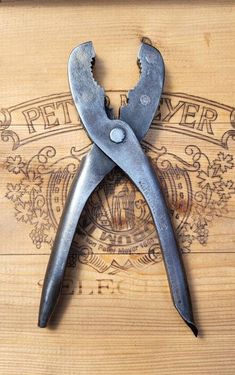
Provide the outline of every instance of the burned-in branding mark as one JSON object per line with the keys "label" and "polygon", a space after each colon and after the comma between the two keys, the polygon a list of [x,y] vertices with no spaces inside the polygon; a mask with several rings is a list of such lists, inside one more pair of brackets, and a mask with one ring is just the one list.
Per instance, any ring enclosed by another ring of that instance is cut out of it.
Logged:
{"label": "burned-in branding mark", "polygon": [[[206,245],[213,220],[228,212],[228,203],[235,191],[235,185],[231,178],[231,173],[234,168],[234,157],[228,150],[228,142],[234,138],[234,109],[230,107],[199,98],[181,94],[164,94],[158,111],[153,122],[152,129],[181,133],[191,138],[180,155],[170,152],[165,146],[160,149],[145,141],[143,147],[152,161],[167,200],[179,243],[182,252],[191,252],[194,243]],[[80,131],[81,125],[68,94],[60,94],[22,104],[2,111],[1,136],[3,141],[13,141],[14,154],[6,158],[5,167],[9,173],[14,174],[14,183],[7,183],[5,196],[13,203],[16,221],[27,224],[30,238],[36,249],[52,245],[69,187],[82,158],[89,151],[89,146],[79,150],[72,146],[66,157],[59,157],[51,139],[47,141],[48,146],[43,147],[29,159],[19,148],[44,137],[72,131]],[[142,270],[146,267],[162,260],[159,244],[148,206],[140,193],[131,181],[116,167],[105,179],[91,196],[81,216],[68,261],[69,267],[75,267],[78,262],[87,264],[98,271],[113,274],[131,269]],[[213,143],[215,150],[214,156],[208,157],[197,140]],[[20,127],[14,127],[13,118],[23,120]],[[225,122],[232,124],[230,129],[223,131]]]}

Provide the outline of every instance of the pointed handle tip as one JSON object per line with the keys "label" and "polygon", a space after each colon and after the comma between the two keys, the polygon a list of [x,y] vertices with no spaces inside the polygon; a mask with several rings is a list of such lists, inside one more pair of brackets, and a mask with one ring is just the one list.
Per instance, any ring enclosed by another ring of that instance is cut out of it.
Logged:
{"label": "pointed handle tip", "polygon": [[[198,338],[199,331],[198,333],[198,329],[194,321],[191,304],[190,302],[188,305],[187,303],[187,308],[184,309],[180,308],[179,307],[176,303],[175,305],[176,309],[180,315],[183,320],[191,330],[196,338],[197,336]],[[189,298],[185,299],[188,301],[189,301]]]}
{"label": "pointed handle tip", "polygon": [[198,332],[199,334],[198,330],[197,325],[196,327],[195,323],[189,322],[185,320],[185,322],[191,330],[196,338],[197,336],[198,338]]}
{"label": "pointed handle tip", "polygon": [[47,314],[43,313],[40,310],[38,321],[38,327],[41,328],[46,328],[47,326],[48,320],[49,320],[47,316]]}

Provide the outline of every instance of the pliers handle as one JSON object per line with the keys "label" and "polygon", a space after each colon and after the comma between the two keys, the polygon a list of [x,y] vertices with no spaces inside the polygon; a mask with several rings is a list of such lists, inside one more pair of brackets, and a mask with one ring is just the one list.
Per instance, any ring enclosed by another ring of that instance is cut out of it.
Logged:
{"label": "pliers handle", "polygon": [[186,276],[165,200],[153,168],[141,147],[139,141],[144,135],[149,127],[159,102],[164,80],[164,67],[161,56],[153,47],[146,45],[140,50],[142,72],[140,80],[135,89],[130,91],[128,105],[120,110],[120,119],[112,120],[108,118],[104,103],[104,90],[94,81],[91,69],[91,64],[95,54],[91,43],[82,44],[71,53],[69,64],[69,76],[71,89],[74,101],[84,125],[90,137],[95,142],[91,150],[83,161],[79,171],[74,178],[59,226],[47,270],[42,293],[39,318],[39,327],[45,327],[52,313],[59,296],[69,250],[79,218],[87,200],[94,189],[114,166],[118,165],[131,179],[143,195],[150,209],[158,234],[173,299],[176,308],[193,333],[197,336],[197,329],[194,322],[191,303]]}

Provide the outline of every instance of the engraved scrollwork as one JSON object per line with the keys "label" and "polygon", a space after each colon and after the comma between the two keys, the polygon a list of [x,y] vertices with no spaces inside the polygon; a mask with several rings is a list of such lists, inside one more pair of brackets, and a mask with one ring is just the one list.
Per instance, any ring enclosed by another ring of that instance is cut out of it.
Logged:
{"label": "engraved scrollwork", "polygon": [[231,139],[233,141],[235,141],[235,109],[233,109],[230,115],[230,121],[233,128],[232,130],[229,130],[224,133],[221,140],[222,146],[226,149],[228,149],[228,140]]}
{"label": "engraved scrollwork", "polygon": [[5,110],[4,108],[0,110],[0,131],[4,130],[10,126],[11,124],[11,116],[10,112],[6,109]]}
{"label": "engraved scrollwork", "polygon": [[88,246],[84,246],[79,248],[78,256],[79,262],[85,264],[89,263],[93,254],[92,249]]}
{"label": "engraved scrollwork", "polygon": [[12,150],[14,150],[18,148],[20,144],[20,140],[18,135],[17,134],[17,133],[12,130],[8,129],[11,124],[11,115],[8,109],[1,109],[0,112],[0,125],[1,139],[3,142],[7,142],[10,140],[14,141],[13,142],[13,145]]}
{"label": "engraved scrollwork", "polygon": [[35,170],[35,165],[37,166],[36,168],[38,173],[40,174],[44,174],[49,172],[53,170],[54,163],[47,163],[56,156],[56,151],[54,147],[50,146],[46,146],[36,155],[32,158],[30,164],[29,162],[29,166],[31,169],[32,165]]}
{"label": "engraved scrollwork", "polygon": [[2,141],[7,142],[10,140],[14,141],[13,142],[13,145],[12,150],[16,150],[19,146],[20,145],[20,141],[19,137],[15,132],[11,130],[6,129],[1,132],[1,137]]}
{"label": "engraved scrollwork", "polygon": [[74,161],[69,163],[66,167],[66,169],[67,173],[72,174],[72,175],[76,172],[78,168],[78,164],[77,160]]}
{"label": "engraved scrollwork", "polygon": [[81,246],[83,247],[79,247],[78,254],[78,261],[83,264],[87,264],[99,272],[104,272],[109,268],[106,262],[102,259],[96,254],[94,254],[90,246]]}
{"label": "engraved scrollwork", "polygon": [[171,168],[178,167],[183,170],[190,171],[197,171],[200,166],[199,162],[198,162],[201,157],[202,153],[198,147],[193,145],[190,145],[185,148],[185,154],[190,156],[192,160],[189,162],[181,158],[174,154],[168,152],[166,148],[165,147],[165,152],[159,155],[155,160],[157,167],[161,170],[167,170]]}
{"label": "engraved scrollwork", "polygon": [[74,158],[76,158],[80,163],[81,157],[80,158],[81,153],[81,150],[77,149],[74,145],[72,148],[71,146],[70,155]]}
{"label": "engraved scrollwork", "polygon": [[221,141],[222,145],[225,149],[228,149],[228,140],[231,139],[233,141],[235,141],[235,130],[230,130],[226,132],[225,132],[222,137]]}
{"label": "engraved scrollwork", "polygon": [[151,261],[158,262],[161,260],[162,260],[162,255],[158,245],[157,244],[153,244],[152,247],[151,245],[148,251],[148,255],[151,260]]}
{"label": "engraved scrollwork", "polygon": [[198,203],[203,204],[206,202],[206,197],[205,193],[201,191],[197,191],[194,196],[195,199]]}

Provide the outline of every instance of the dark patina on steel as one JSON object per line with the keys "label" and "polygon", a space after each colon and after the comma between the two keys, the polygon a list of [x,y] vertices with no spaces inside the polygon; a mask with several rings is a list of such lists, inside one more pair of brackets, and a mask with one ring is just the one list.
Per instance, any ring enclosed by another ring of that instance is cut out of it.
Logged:
{"label": "dark patina on steel", "polygon": [[112,112],[105,107],[105,92],[93,78],[92,69],[95,57],[95,52],[91,41],[80,45],[73,50],[70,56],[68,67],[69,81],[73,99],[83,124],[88,134],[94,143],[90,151],[83,160],[71,186],[59,225],[46,273],[42,292],[38,324],[41,328],[46,326],[51,316],[59,298],[66,264],[70,248],[81,213],[90,195],[107,174],[117,165],[127,174],[143,195],[150,209],[158,234],[172,297],[175,306],[181,316],[197,337],[198,330],[194,322],[190,296],[186,276],[166,203],[153,168],[143,151],[139,142],[145,135],[149,128],[159,104],[164,82],[164,65],[162,57],[159,51],[150,45],[142,43],[138,54],[138,61],[141,71],[139,82],[134,89],[129,91],[127,105],[121,107],[119,119],[113,119]]}

